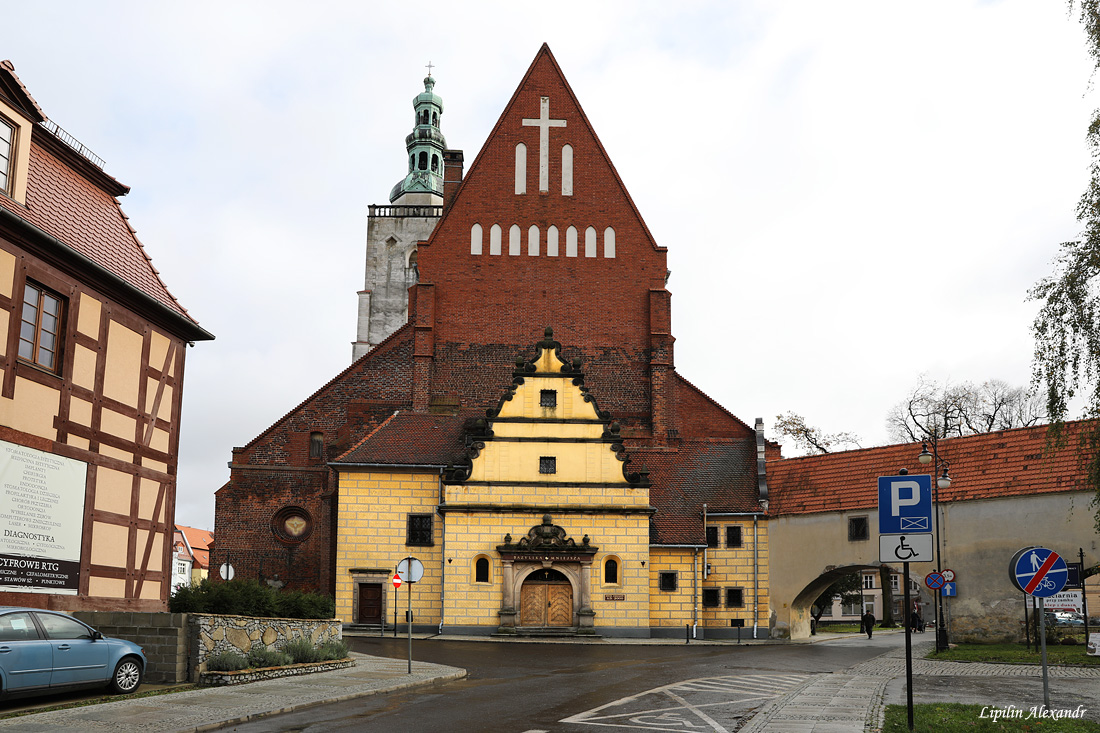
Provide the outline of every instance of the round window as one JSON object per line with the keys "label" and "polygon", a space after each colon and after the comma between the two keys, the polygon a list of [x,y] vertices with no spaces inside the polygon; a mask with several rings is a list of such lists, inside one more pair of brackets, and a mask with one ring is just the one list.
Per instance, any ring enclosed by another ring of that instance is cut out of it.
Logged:
{"label": "round window", "polygon": [[313,522],[309,512],[300,507],[285,507],[275,514],[272,521],[272,529],[277,538],[286,542],[301,542],[308,538],[313,528]]}

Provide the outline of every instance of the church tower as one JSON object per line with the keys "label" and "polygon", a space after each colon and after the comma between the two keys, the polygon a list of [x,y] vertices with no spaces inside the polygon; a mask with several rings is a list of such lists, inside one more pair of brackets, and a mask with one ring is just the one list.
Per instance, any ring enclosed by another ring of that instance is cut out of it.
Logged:
{"label": "church tower", "polygon": [[442,214],[445,198],[445,172],[449,181],[455,183],[461,180],[462,151],[448,151],[440,126],[443,109],[442,99],[434,93],[435,79],[429,74],[424,80],[424,91],[412,99],[415,114],[413,131],[405,138],[409,166],[406,176],[392,187],[389,205],[369,205],[364,289],[359,292],[357,338],[353,345],[353,360],[360,358],[407,322],[408,289],[418,282],[417,243],[428,238]]}

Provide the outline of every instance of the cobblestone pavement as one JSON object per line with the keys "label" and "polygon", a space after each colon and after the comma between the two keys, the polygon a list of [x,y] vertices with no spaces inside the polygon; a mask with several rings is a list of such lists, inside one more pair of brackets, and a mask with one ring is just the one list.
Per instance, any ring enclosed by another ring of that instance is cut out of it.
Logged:
{"label": "cobblestone pavement", "polygon": [[[902,643],[879,656],[838,673],[818,675],[765,706],[741,729],[739,733],[866,733],[881,730],[885,706],[889,704],[905,704],[905,649]],[[913,642],[914,703],[955,702],[1003,707],[1013,705],[1026,711],[1042,702],[1041,667],[1025,665],[955,662],[922,659],[934,646],[934,640]],[[1052,708],[1072,710],[1080,705],[1087,709],[1086,720],[1100,720],[1100,667],[1048,667]]]}

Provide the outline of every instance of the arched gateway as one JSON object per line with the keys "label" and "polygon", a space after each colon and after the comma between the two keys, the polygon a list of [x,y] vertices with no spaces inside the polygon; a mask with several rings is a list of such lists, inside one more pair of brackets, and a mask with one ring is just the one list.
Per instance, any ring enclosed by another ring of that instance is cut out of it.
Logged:
{"label": "arched gateway", "polygon": [[513,543],[511,535],[506,535],[503,544],[497,546],[503,566],[503,589],[499,633],[520,633],[533,630],[571,628],[582,634],[592,634],[595,614],[591,607],[591,566],[598,549],[591,544],[586,534],[579,545],[560,527],[553,524],[552,517],[548,514],[543,516],[542,523],[531,528],[526,536]]}

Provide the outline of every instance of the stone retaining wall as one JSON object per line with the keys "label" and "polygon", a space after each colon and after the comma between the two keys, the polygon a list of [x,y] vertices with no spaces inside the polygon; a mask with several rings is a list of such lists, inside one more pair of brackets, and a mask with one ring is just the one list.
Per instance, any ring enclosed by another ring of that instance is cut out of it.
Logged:
{"label": "stone retaining wall", "polygon": [[275,667],[218,672],[210,671],[200,673],[200,684],[204,686],[223,686],[241,684],[270,679],[329,671],[355,666],[355,661],[350,658],[314,663],[307,663]]}
{"label": "stone retaining wall", "polygon": [[224,652],[235,652],[246,656],[255,644],[279,650],[289,642],[303,638],[318,646],[330,640],[342,640],[341,621],[337,619],[321,620],[288,619],[196,614],[188,614],[190,650],[189,668],[190,679],[194,681],[200,679],[200,675],[206,672],[206,661],[211,657]]}

